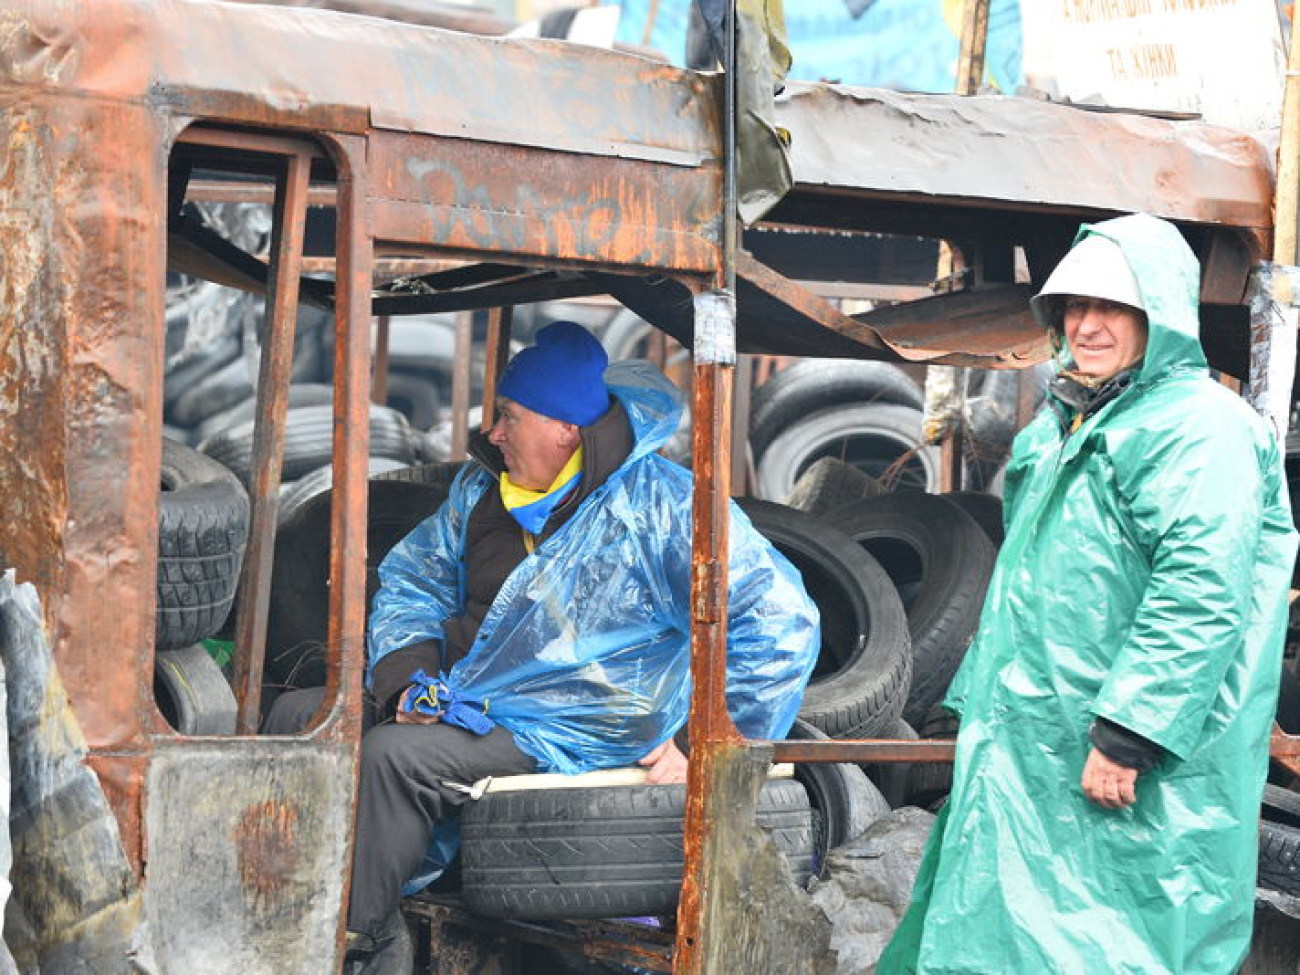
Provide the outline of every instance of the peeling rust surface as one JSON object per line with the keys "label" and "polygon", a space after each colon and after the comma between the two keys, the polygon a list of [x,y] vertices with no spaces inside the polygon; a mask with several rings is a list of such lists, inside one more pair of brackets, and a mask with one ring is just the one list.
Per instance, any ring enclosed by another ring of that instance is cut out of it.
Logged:
{"label": "peeling rust surface", "polygon": [[240,883],[246,894],[259,904],[272,903],[285,888],[298,865],[298,834],[302,817],[295,802],[278,799],[252,803],[240,816],[231,840],[235,848]]}
{"label": "peeling rust surface", "polygon": [[557,150],[488,144],[477,145],[470,153],[464,143],[376,131],[371,138],[370,168],[376,198],[373,205],[375,234],[379,239],[442,246],[472,252],[537,255],[557,259],[700,271],[711,269],[717,260],[718,206],[716,174],[629,159],[579,158]]}

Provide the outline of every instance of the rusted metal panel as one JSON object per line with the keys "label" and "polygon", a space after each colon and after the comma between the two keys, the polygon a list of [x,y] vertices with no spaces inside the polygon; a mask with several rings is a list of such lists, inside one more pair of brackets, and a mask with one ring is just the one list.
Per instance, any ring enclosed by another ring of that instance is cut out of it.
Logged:
{"label": "rusted metal panel", "polygon": [[371,141],[370,165],[374,187],[373,218],[376,239],[498,254],[528,254],[546,258],[699,271],[711,270],[717,261],[719,175],[714,171],[650,164],[634,160],[581,157],[579,161],[561,151],[488,144],[469,146],[461,141],[435,140],[400,133],[374,132]]}
{"label": "rusted metal panel", "polygon": [[[162,410],[163,310],[162,214],[165,188],[158,122],[146,106],[49,99],[8,89],[0,113],[5,160],[0,168],[0,217],[4,268],[0,345],[0,491],[6,499],[6,517],[0,521],[0,553],[39,591],[55,656],[87,742],[98,758],[110,801],[126,829],[139,818],[139,794],[132,780],[149,748],[146,733],[158,721],[149,682],[138,675],[151,672]],[[40,62],[57,75],[62,61],[26,50],[28,71]],[[139,852],[133,835],[126,842],[133,858]]]}
{"label": "rusted metal panel", "polygon": [[842,313],[837,306],[744,253],[737,254],[737,272],[746,282],[781,304],[793,316],[860,344],[863,356],[950,365],[1023,368],[1046,359],[1051,352],[1044,332],[1033,320],[1027,304],[1032,288],[1014,285],[945,294],[882,307],[875,311],[852,316]]}
{"label": "rusted metal panel", "polygon": [[1286,733],[1275,723],[1273,727],[1270,743],[1270,757],[1284,766],[1295,775],[1300,776],[1300,735],[1290,735]]}
{"label": "rusted metal panel", "polygon": [[231,2],[258,2],[282,6],[326,9],[367,16],[380,17],[420,25],[492,35],[503,35],[512,28],[513,22],[497,16],[481,4],[473,5],[452,0],[231,0]]}
{"label": "rusted metal panel", "polygon": [[1265,229],[1271,226],[1271,163],[1263,146],[1246,134],[1201,123],[1115,113],[1100,113],[1024,98],[899,93],[877,89],[792,84],[777,104],[777,121],[791,131],[790,158],[797,192],[814,188],[906,200],[1031,211],[1051,207],[1075,211],[1090,208],[1105,212],[1142,211],[1177,221]]}
{"label": "rusted metal panel", "polygon": [[491,38],[314,9],[191,0],[101,0],[76,6],[76,31],[69,29],[70,8],[59,0],[7,0],[0,5],[10,57],[0,77],[108,98],[148,102],[157,107],[195,116],[216,113],[230,121],[360,133],[370,126],[693,166],[717,154],[712,137],[716,107],[709,78],[639,56],[553,41]]}
{"label": "rusted metal panel", "polygon": [[337,970],[339,959],[336,940],[321,934],[335,931],[344,901],[343,877],[350,847],[351,809],[338,786],[355,776],[354,751],[344,744],[325,748],[310,740],[272,739],[193,740],[158,744],[149,772],[146,820],[151,841],[144,904],[162,972],[223,971],[271,975],[310,975]]}

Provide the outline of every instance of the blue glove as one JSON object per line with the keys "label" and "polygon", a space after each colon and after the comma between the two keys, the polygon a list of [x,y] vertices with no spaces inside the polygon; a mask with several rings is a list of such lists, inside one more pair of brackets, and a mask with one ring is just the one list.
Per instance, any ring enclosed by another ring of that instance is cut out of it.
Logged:
{"label": "blue glove", "polygon": [[416,690],[405,698],[404,709],[426,715],[438,716],[442,722],[460,727],[477,735],[486,735],[497,724],[486,715],[487,705],[465,699],[449,687],[443,674],[434,679],[420,669],[411,677],[411,684]]}

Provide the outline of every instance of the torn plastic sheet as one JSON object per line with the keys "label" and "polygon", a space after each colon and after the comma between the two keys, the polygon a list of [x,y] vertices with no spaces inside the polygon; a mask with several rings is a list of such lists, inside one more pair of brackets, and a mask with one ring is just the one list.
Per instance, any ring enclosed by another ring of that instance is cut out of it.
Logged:
{"label": "torn plastic sheet", "polygon": [[34,586],[16,583],[13,569],[0,576],[0,661],[5,669],[11,782],[12,899],[6,912],[4,940],[11,958],[0,955],[0,972],[57,972],[65,975],[157,972],[146,939],[140,888],[122,845],[117,822],[95,774],[83,763],[88,751],[54,664]]}
{"label": "torn plastic sheet", "polygon": [[1252,406],[1269,421],[1280,442],[1286,437],[1297,350],[1297,327],[1300,322],[1300,267],[1262,262],[1252,272],[1249,285],[1251,344],[1248,400]]}

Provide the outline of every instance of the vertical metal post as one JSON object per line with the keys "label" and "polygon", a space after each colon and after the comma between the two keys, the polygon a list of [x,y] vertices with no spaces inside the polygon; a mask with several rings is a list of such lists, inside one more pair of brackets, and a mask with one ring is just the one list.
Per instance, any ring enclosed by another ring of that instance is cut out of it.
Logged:
{"label": "vertical metal post", "polygon": [[960,53],[956,75],[956,94],[975,95],[978,91],[984,75],[990,0],[966,0],[964,6]]}
{"label": "vertical metal post", "polygon": [[[362,672],[364,659],[366,559],[359,557],[367,545],[369,419],[373,246],[366,218],[365,166],[366,138],[355,136],[339,139],[337,148],[341,158],[337,202],[337,236],[335,308],[333,484],[330,518],[330,578],[327,639],[330,648],[337,648],[339,665],[328,669],[325,708],[340,700],[342,704],[318,734],[351,744],[355,771],[361,733]],[[336,944],[342,945],[347,912],[341,910],[336,929]],[[343,879],[341,904],[349,902],[350,870]],[[344,862],[352,863],[348,850]]]}
{"label": "vertical metal post", "polygon": [[713,825],[724,812],[708,788],[723,750],[740,739],[725,707],[726,614],[727,610],[726,571],[729,549],[730,450],[732,377],[735,361],[735,261],[738,238],[737,178],[736,1],[729,0],[725,30],[724,59],[722,263],[719,289],[696,297],[693,387],[693,459],[694,475],[691,596],[691,657],[692,691],[690,714],[691,754],[684,828],[684,873],[675,950],[675,971],[695,975],[701,972],[705,952],[703,919],[709,867],[706,846]]}
{"label": "vertical metal post", "polygon": [[468,438],[468,411],[470,404],[470,393],[472,361],[472,312],[465,311],[457,313],[455,321],[455,344],[452,389],[452,428],[450,450],[450,459],[454,461],[464,460],[467,454]]}
{"label": "vertical metal post", "polygon": [[382,315],[376,318],[376,334],[372,375],[372,401],[383,406],[387,401],[389,366],[390,330],[391,322],[390,316]]}
{"label": "vertical metal post", "polygon": [[495,423],[495,400],[497,386],[508,362],[513,320],[513,306],[502,307],[489,310],[487,336],[485,373],[483,388],[484,397],[481,429],[487,433]]}
{"label": "vertical metal post", "polygon": [[278,495],[283,459],[283,440],[297,311],[311,160],[305,151],[286,156],[284,171],[277,180],[267,304],[269,323],[260,364],[250,492],[251,524],[239,586],[236,627],[235,684],[238,706],[237,734],[255,734],[260,722],[260,700]]}
{"label": "vertical metal post", "polygon": [[[990,0],[966,0],[964,5],[960,53],[956,74],[955,92],[964,95],[975,95],[978,91],[984,74],[989,8]],[[963,486],[963,472],[964,434],[961,416],[965,400],[966,368],[931,366],[931,370],[940,369],[952,371],[944,380],[949,380],[959,405],[956,421],[948,423],[946,430],[939,442],[940,450],[939,490],[944,493],[961,490]],[[927,411],[932,398],[927,392]],[[942,261],[939,276],[944,277]]]}

